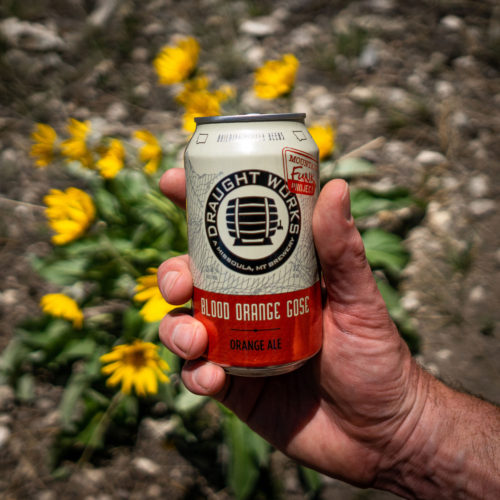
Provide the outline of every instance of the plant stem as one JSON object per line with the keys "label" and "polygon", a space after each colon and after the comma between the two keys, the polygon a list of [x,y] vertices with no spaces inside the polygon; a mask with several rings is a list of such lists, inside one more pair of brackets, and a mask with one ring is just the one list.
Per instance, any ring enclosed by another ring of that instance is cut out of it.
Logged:
{"label": "plant stem", "polygon": [[5,203],[10,205],[23,206],[30,208],[33,208],[39,210],[44,210],[47,208],[44,206],[30,203],[17,200],[10,199],[3,196],[0,196],[0,203]]}
{"label": "plant stem", "polygon": [[122,256],[113,244],[109,237],[104,233],[101,236],[101,237],[105,247],[118,262],[135,278],[141,276],[141,273],[128,261]]}
{"label": "plant stem", "polygon": [[88,443],[85,447],[76,465],[77,470],[90,460],[95,450],[95,446],[92,444],[96,440],[93,438],[98,438],[104,434],[110,423],[114,412],[125,395],[120,391],[115,394],[112,399],[106,410],[103,414],[94,431]]}

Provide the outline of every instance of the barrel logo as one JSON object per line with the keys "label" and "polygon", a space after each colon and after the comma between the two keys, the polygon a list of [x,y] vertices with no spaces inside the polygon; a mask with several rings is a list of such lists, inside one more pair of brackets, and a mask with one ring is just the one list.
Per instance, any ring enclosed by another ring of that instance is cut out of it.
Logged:
{"label": "barrel logo", "polygon": [[205,208],[205,228],[210,247],[218,259],[226,266],[236,272],[244,274],[263,274],[274,270],[285,263],[292,254],[299,240],[301,225],[301,216],[299,203],[296,195],[289,190],[285,179],[273,173],[260,170],[245,170],[230,174],[221,179],[213,188],[208,197]]}

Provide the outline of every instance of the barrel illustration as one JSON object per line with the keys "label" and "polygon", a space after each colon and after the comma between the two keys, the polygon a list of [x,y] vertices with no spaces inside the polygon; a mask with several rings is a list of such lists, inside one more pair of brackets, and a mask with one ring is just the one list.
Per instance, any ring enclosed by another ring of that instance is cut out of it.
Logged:
{"label": "barrel illustration", "polygon": [[272,244],[271,237],[275,234],[277,229],[282,229],[278,214],[278,211],[274,199],[266,197],[249,196],[236,198],[229,201],[226,212],[226,222],[229,235],[235,239],[234,245],[238,246],[247,245],[268,245]]}

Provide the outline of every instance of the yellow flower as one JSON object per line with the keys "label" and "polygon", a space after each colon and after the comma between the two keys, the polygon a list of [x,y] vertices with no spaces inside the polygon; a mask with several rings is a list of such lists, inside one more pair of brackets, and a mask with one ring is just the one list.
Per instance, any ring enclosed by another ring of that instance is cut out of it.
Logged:
{"label": "yellow flower", "polygon": [[262,66],[256,70],[254,77],[254,90],[257,96],[263,99],[273,99],[290,93],[294,85],[297,71],[299,66],[299,62],[293,54],[285,54],[281,60],[269,60]]}
{"label": "yellow flower", "polygon": [[37,123],[36,126],[36,130],[31,133],[31,138],[34,142],[30,151],[30,156],[36,158],[35,166],[44,167],[51,163],[53,160],[55,152],[55,143],[57,139],[57,135],[54,129],[50,126],[45,124]]}
{"label": "yellow flower", "polygon": [[54,293],[50,294],[46,294],[41,298],[40,305],[44,313],[51,315],[55,317],[59,317],[73,322],[73,326],[76,328],[82,328],[83,318],[84,318],[83,313],[74,299],[64,294],[58,293]]}
{"label": "yellow flower", "polygon": [[225,86],[215,91],[203,90],[191,92],[183,96],[183,104],[185,107],[185,112],[183,116],[183,129],[190,133],[194,132],[196,125],[194,118],[202,116],[216,116],[221,114],[221,103],[234,95],[233,87]]}
{"label": "yellow flower", "polygon": [[107,381],[107,386],[115,386],[121,383],[121,391],[129,395],[133,386],[138,396],[145,396],[148,394],[156,394],[158,391],[158,381],[164,383],[169,381],[168,376],[163,372],[169,369],[168,364],[158,356],[158,346],[152,343],[136,340],[131,344],[126,344],[113,347],[112,351],[100,357],[101,362],[106,365],[101,368],[103,375],[110,375]]}
{"label": "yellow flower", "polygon": [[141,308],[140,313],[144,320],[148,322],[154,322],[159,321],[169,312],[177,307],[165,301],[158,287],[156,268],[148,268],[148,274],[137,279],[137,284],[135,291],[134,299],[139,302],[145,302],[144,306]]}
{"label": "yellow flower", "polygon": [[103,177],[107,179],[114,178],[123,167],[124,163],[125,150],[121,141],[117,139],[111,139],[109,146],[105,152],[97,162],[96,165]]}
{"label": "yellow flower", "polygon": [[158,168],[162,155],[162,150],[158,141],[154,135],[145,129],[134,132],[133,136],[146,144],[140,148],[139,157],[142,162],[146,162],[144,169],[146,173],[151,174],[156,172]]}
{"label": "yellow flower", "polygon": [[91,129],[89,121],[82,122],[71,117],[67,128],[71,137],[68,139],[62,142],[61,146],[62,154],[71,160],[75,160],[81,162],[86,168],[93,168],[93,159],[92,154],[87,145],[86,141]]}
{"label": "yellow flower", "polygon": [[327,157],[334,151],[335,147],[336,131],[329,125],[325,126],[316,124],[307,129],[316,143],[318,147],[319,151],[319,159],[321,160]]}
{"label": "yellow flower", "polygon": [[45,213],[49,221],[49,225],[56,233],[52,238],[53,243],[57,245],[62,245],[72,241],[80,237],[86,230],[92,222],[95,216],[95,207],[91,197],[86,193],[78,188],[71,187],[64,191],[56,189],[51,189],[48,195],[44,196],[44,202],[47,206]]}
{"label": "yellow flower", "polygon": [[180,104],[184,106],[188,105],[190,99],[193,93],[201,92],[208,90],[209,84],[209,79],[205,76],[202,75],[195,78],[193,78],[184,83],[182,91],[176,96],[176,101]]}
{"label": "yellow flower", "polygon": [[158,75],[159,83],[165,85],[169,85],[181,82],[189,77],[196,67],[200,48],[198,43],[193,37],[188,37],[181,40],[174,46],[164,46],[153,61],[154,66]]}

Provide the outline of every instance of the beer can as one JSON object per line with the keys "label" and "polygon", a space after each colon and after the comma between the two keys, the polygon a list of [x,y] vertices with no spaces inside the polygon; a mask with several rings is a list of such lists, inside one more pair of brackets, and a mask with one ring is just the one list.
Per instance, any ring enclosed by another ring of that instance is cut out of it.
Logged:
{"label": "beer can", "polygon": [[194,283],[193,315],[205,325],[208,335],[208,347],[205,357],[231,374],[246,376],[265,376],[282,374],[296,369],[320,350],[322,341],[321,296],[318,266],[312,234],[312,214],[319,193],[318,148],[304,124],[306,114],[300,113],[200,117],[195,119],[197,126],[184,154],[186,177],[188,235],[190,263]]}

